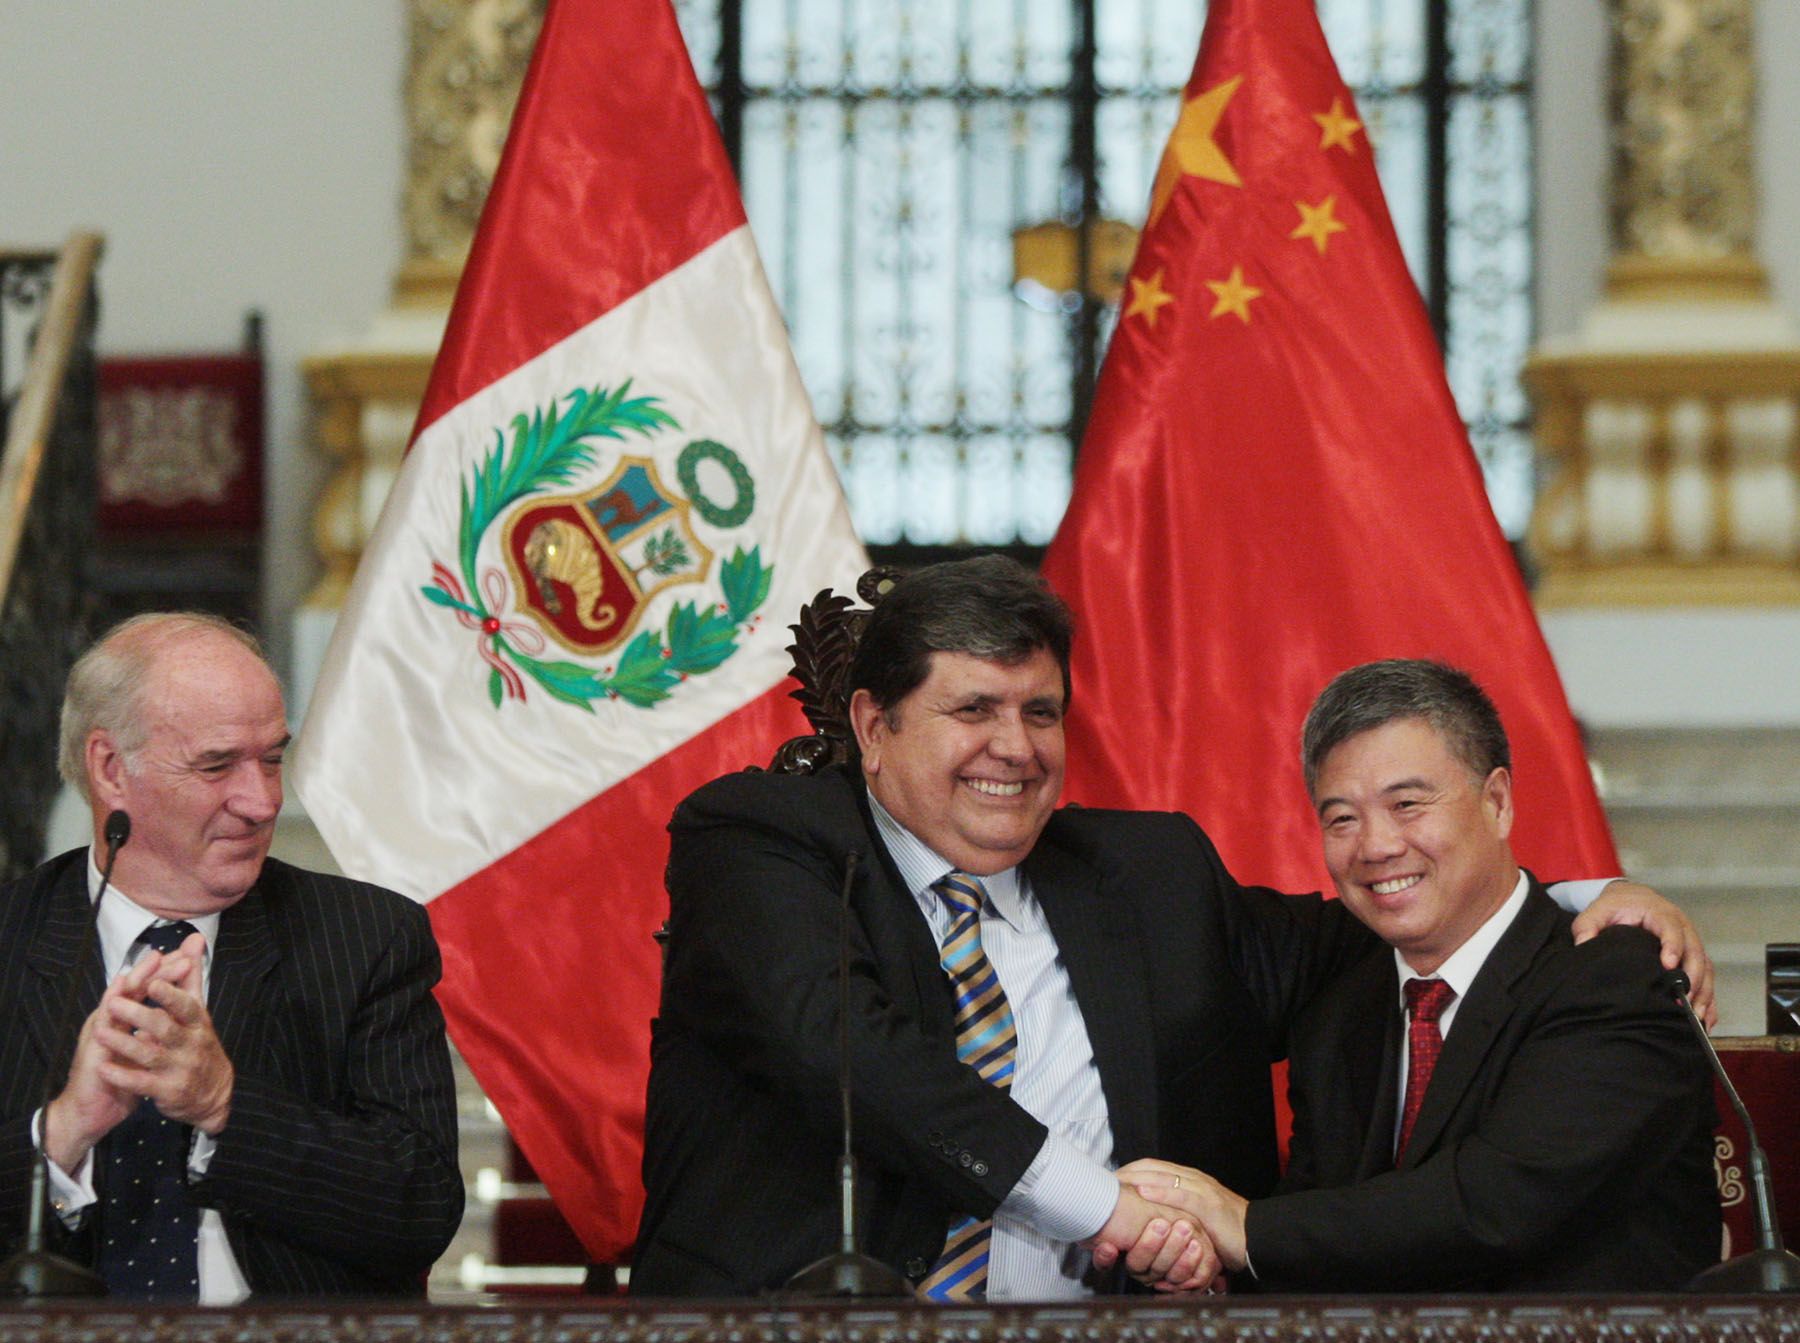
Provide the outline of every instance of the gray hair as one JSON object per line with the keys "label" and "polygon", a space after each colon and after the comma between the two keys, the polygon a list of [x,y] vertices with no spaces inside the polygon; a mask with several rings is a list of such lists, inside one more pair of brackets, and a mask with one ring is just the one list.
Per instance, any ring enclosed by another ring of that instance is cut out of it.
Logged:
{"label": "gray hair", "polygon": [[266,664],[261,646],[253,635],[219,616],[202,611],[140,613],[114,626],[81,655],[69,672],[61,711],[58,760],[60,775],[91,803],[85,760],[86,742],[94,730],[107,731],[129,763],[144,744],[148,730],[142,714],[141,693],[158,654],[174,642],[206,631],[232,638]]}
{"label": "gray hair", "polygon": [[1331,751],[1350,738],[1400,719],[1421,719],[1441,734],[1454,754],[1482,781],[1497,768],[1511,768],[1510,747],[1496,707],[1477,683],[1466,672],[1436,661],[1394,659],[1364,664],[1341,673],[1322,691],[1306,717],[1302,735],[1302,764],[1308,793],[1313,794],[1320,768]]}

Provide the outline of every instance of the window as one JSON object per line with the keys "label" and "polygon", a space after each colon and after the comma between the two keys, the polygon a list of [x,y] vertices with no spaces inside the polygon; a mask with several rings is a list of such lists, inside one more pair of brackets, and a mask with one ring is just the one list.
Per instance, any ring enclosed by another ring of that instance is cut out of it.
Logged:
{"label": "window", "polygon": [[[1014,252],[1060,234],[1068,251],[1085,202],[1092,213],[1137,227],[1205,18],[1200,0],[681,0],[677,5],[697,68],[713,96],[772,285],[789,324],[794,350],[865,540],[891,559],[962,545],[1037,550],[1052,537],[1067,501],[1073,453],[1113,315],[1110,303],[1023,279]],[[1524,532],[1532,497],[1532,457],[1519,370],[1533,331],[1529,0],[1320,0],[1321,22],[1374,141],[1391,212],[1446,349],[1451,382],[1487,473],[1497,513],[1510,536]]]}

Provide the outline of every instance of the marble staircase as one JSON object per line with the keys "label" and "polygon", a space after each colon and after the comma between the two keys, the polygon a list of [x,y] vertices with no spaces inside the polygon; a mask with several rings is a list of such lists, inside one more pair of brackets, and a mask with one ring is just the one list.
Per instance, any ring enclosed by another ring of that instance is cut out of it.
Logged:
{"label": "marble staircase", "polygon": [[1611,728],[1593,733],[1589,747],[1626,872],[1655,886],[1688,909],[1707,941],[1719,973],[1720,1035],[1758,1035],[1764,1033],[1764,947],[1771,942],[1800,943],[1800,728]]}

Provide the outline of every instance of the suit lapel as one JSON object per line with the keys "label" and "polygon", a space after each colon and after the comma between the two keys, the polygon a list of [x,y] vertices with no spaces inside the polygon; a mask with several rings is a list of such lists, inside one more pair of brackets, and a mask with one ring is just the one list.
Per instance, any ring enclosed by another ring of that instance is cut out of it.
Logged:
{"label": "suit lapel", "polygon": [[[27,1023],[41,1058],[51,1062],[59,1034],[66,1036],[63,1052],[66,1056],[74,1034],[64,1023],[69,975],[90,934],[93,907],[87,896],[87,865],[84,852],[78,860],[70,861],[45,893],[46,909],[26,958],[34,973],[32,983],[23,1000]],[[97,1004],[104,987],[104,971],[97,951],[90,951],[84,972],[77,1019],[83,1019]],[[52,1060],[59,1072],[64,1060]]]}
{"label": "suit lapel", "polygon": [[1116,1161],[1122,1162],[1156,1153],[1156,1081],[1149,992],[1143,969],[1151,959],[1137,943],[1134,923],[1114,899],[1103,892],[1097,871],[1042,839],[1023,865],[1034,895],[1045,914],[1082,1015],[1106,1099]]}
{"label": "suit lapel", "polygon": [[1497,943],[1471,985],[1465,1001],[1459,1007],[1426,1091],[1401,1166],[1408,1169],[1429,1155],[1453,1115],[1468,1096],[1472,1082],[1515,1009],[1514,986],[1548,938],[1558,934],[1557,908],[1534,882],[1516,919]]}
{"label": "suit lapel", "polygon": [[1359,1113],[1365,1120],[1355,1178],[1359,1181],[1393,1169],[1400,1052],[1404,1047],[1404,1025],[1398,1002],[1397,978],[1391,954],[1368,956],[1356,1003],[1365,1023],[1381,1022],[1380,1028],[1352,1028],[1345,1044],[1346,1068]]}
{"label": "suit lapel", "polygon": [[852,898],[852,910],[871,946],[877,966],[906,966],[906,973],[881,976],[897,1007],[919,1021],[931,1038],[955,1039],[953,999],[931,931],[900,876],[876,828],[863,786],[858,781],[852,787],[865,838]]}
{"label": "suit lapel", "polygon": [[208,986],[208,996],[214,1027],[227,1056],[236,1060],[255,1056],[265,1016],[265,999],[280,955],[273,933],[264,882],[268,879],[267,868],[263,879],[222,915]]}

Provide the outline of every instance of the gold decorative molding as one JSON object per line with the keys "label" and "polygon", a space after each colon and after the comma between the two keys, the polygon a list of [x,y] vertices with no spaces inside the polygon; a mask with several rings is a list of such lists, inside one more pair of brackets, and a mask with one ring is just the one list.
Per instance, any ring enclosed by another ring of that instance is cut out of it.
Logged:
{"label": "gold decorative molding", "polygon": [[1641,562],[1563,566],[1545,575],[1532,593],[1534,604],[1543,610],[1589,607],[1763,607],[1800,605],[1800,571],[1789,565],[1717,560],[1690,564]]}
{"label": "gold decorative molding", "polygon": [[1767,274],[1759,260],[1750,254],[1713,257],[1675,257],[1628,254],[1614,257],[1607,268],[1606,293],[1615,300],[1687,303],[1712,301],[1747,302],[1767,301],[1770,292]]}
{"label": "gold decorative molding", "polygon": [[[1612,226],[1615,261],[1609,275],[1608,295],[1619,299],[1709,296],[1733,298],[1766,296],[1768,284],[1754,255],[1757,207],[1754,164],[1755,77],[1753,0],[1610,0],[1613,40],[1611,75],[1613,174]],[[1695,262],[1731,262],[1715,270]]]}
{"label": "gold decorative molding", "polygon": [[1545,573],[1534,595],[1540,607],[1584,605],[1800,605],[1800,347],[1783,350],[1692,353],[1574,351],[1531,358],[1524,379],[1538,407],[1537,440],[1549,483],[1536,502],[1529,542]]}
{"label": "gold decorative molding", "polygon": [[313,438],[332,460],[331,473],[315,507],[312,532],[324,572],[303,603],[317,611],[335,612],[341,608],[365,546],[400,461],[428,379],[434,356],[429,352],[356,351],[310,358],[301,366],[313,407]]}
{"label": "gold decorative molding", "polygon": [[[1058,295],[1076,290],[1080,240],[1075,225],[1053,220],[1013,230],[1014,283],[1026,282]],[[1089,297],[1108,304],[1120,302],[1138,241],[1138,231],[1128,223],[1104,217],[1087,224],[1087,273],[1082,287]]]}
{"label": "gold decorative molding", "polygon": [[403,203],[407,258],[395,285],[397,300],[404,305],[447,307],[497,165],[525,71],[542,22],[545,0],[407,0],[409,41],[405,93],[408,134],[407,178]]}

